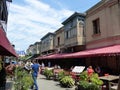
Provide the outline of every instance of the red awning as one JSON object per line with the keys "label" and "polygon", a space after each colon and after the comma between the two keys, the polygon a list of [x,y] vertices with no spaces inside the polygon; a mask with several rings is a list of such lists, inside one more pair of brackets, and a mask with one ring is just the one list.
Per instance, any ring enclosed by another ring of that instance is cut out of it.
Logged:
{"label": "red awning", "polygon": [[0,55],[11,56],[13,56],[18,57],[18,56],[15,51],[13,47],[10,43],[6,36],[5,32],[0,28]]}
{"label": "red awning", "polygon": [[53,55],[50,55],[40,56],[35,59],[55,59],[60,57],[61,59],[61,54],[51,54]]}
{"label": "red awning", "polygon": [[114,46],[109,46],[101,48],[94,49],[82,51],[74,53],[69,54],[67,55],[63,55],[64,58],[76,58],[89,57],[103,56],[109,56],[116,55],[120,55],[120,45],[112,45]]}
{"label": "red awning", "polygon": [[111,46],[100,48],[89,50],[82,51],[73,53],[63,54],[55,54],[41,57],[40,55],[38,58],[35,59],[55,59],[70,58],[78,58],[89,57],[104,56],[105,56],[120,55],[120,45],[115,45]]}

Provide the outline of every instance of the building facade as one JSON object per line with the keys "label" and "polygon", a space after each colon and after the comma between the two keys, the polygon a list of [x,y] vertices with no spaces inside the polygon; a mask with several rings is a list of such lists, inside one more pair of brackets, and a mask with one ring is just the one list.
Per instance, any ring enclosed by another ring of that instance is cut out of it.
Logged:
{"label": "building facade", "polygon": [[54,48],[56,53],[63,53],[64,51],[64,28],[62,27],[60,28],[59,29],[55,31],[54,42]]}
{"label": "building facade", "polygon": [[6,35],[7,33],[6,34],[7,29],[7,25],[8,15],[8,9],[7,4],[8,2],[12,2],[12,0],[0,0],[0,55],[9,56],[13,56],[17,57],[17,55],[15,51],[13,46],[12,45],[9,41]]}
{"label": "building facade", "polygon": [[86,20],[86,45],[87,49],[97,48],[102,47],[118,44],[120,44],[120,8],[118,2],[118,0],[103,0],[101,1],[97,4],[91,8],[87,11]]}
{"label": "building facade", "polygon": [[41,53],[44,54],[49,54],[54,52],[54,33],[48,33],[43,37],[41,39]]}
{"label": "building facade", "polygon": [[8,15],[7,4],[6,0],[0,0],[0,26],[6,31],[7,28],[6,28],[8,17]]}
{"label": "building facade", "polygon": [[64,44],[65,50],[67,53],[70,52],[75,52],[80,51],[85,49],[85,35],[84,28],[85,22],[84,24],[85,18],[85,14],[75,12],[75,13],[68,18],[62,23],[64,26],[64,39],[65,43]]}
{"label": "building facade", "polygon": [[35,54],[41,54],[41,42],[35,42],[34,46],[35,50]]}
{"label": "building facade", "polygon": [[[5,71],[6,63],[5,65],[6,61],[7,57],[8,58],[7,56],[9,56],[12,60],[13,57],[10,57],[11,56],[18,57],[18,56],[14,48],[8,39],[6,35],[7,33],[6,34],[7,28],[6,27],[8,18],[7,1],[10,1],[8,0],[0,0],[0,76],[1,74],[0,81],[0,90],[5,90],[6,82],[6,75],[7,75]],[[9,0],[11,1],[13,0]]]}
{"label": "building facade", "polygon": [[26,51],[28,56],[29,55],[40,55],[41,53],[41,42],[35,42],[35,43],[30,45],[28,49]]}
{"label": "building facade", "polygon": [[[118,1],[120,0],[101,0],[100,2],[88,10],[86,16],[86,49],[97,49],[107,47],[105,48],[112,46],[110,47],[118,46],[119,48],[120,42],[120,3]],[[105,70],[107,70],[103,73],[107,73],[105,72],[112,74],[119,74],[120,70],[120,58],[119,53],[115,52],[114,53],[101,56],[99,56],[88,58],[86,60],[86,65],[94,65],[92,66],[98,65]]]}
{"label": "building facade", "polygon": [[31,44],[26,51],[27,55],[34,55],[35,53],[35,49],[33,44]]}

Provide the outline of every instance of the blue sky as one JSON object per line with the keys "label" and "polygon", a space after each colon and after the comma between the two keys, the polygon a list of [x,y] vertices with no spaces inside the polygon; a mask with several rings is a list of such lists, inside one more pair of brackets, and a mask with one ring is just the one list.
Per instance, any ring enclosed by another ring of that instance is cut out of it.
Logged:
{"label": "blue sky", "polygon": [[7,29],[7,36],[11,43],[15,44],[15,49],[18,50],[26,50],[29,46],[30,44],[34,44],[35,42],[40,41],[41,37],[42,37],[49,32],[53,32],[60,28],[62,25],[61,23],[66,19],[72,14],[76,11],[82,13],[83,13],[91,7],[100,1],[101,0],[13,0],[13,1],[9,6],[9,13]]}

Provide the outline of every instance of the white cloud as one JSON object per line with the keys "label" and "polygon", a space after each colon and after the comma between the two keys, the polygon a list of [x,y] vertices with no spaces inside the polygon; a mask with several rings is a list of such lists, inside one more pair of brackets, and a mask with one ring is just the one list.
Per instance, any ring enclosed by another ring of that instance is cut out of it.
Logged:
{"label": "white cloud", "polygon": [[65,18],[66,18],[72,14],[74,12],[66,9],[64,9],[58,10],[54,8],[53,8],[49,5],[44,3],[39,0],[24,0],[24,5],[17,4],[13,3],[10,5],[8,21],[8,29],[7,33],[10,41],[15,44],[16,48],[21,48],[21,50],[26,49],[27,49],[30,44],[34,44],[35,42],[40,40],[41,36],[42,37],[49,32],[53,32],[62,26],[61,24]]}

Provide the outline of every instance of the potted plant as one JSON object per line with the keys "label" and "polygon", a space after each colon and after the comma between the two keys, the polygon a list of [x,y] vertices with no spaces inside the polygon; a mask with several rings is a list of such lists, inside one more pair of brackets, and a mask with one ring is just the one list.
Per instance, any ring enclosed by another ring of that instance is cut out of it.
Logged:
{"label": "potted plant", "polygon": [[89,82],[82,80],[84,81],[79,81],[78,88],[77,90],[87,90],[88,86],[89,86]]}
{"label": "potted plant", "polygon": [[88,76],[86,71],[85,71],[81,73],[80,76],[80,80],[78,86],[77,85],[78,90],[100,90],[100,87],[103,83],[103,81],[99,79],[98,75],[99,74],[95,73],[89,77],[90,76]]}
{"label": "potted plant", "polygon": [[60,81],[61,86],[70,88],[74,86],[75,82],[70,76],[64,76]]}
{"label": "potted plant", "polygon": [[43,74],[47,77],[45,78],[50,80],[53,76],[53,71],[51,70],[49,70],[46,68],[43,73]]}
{"label": "potted plant", "polygon": [[65,78],[65,73],[66,72],[62,71],[58,73],[58,78],[59,82],[64,76]]}
{"label": "potted plant", "polygon": [[33,80],[31,74],[30,74],[23,69],[23,68],[19,66],[20,67],[16,67],[15,72],[15,79],[14,90],[28,90],[33,84]]}
{"label": "potted plant", "polygon": [[103,85],[103,81],[99,79],[99,77],[97,73],[94,73],[90,78],[90,82],[91,82],[99,86]]}

